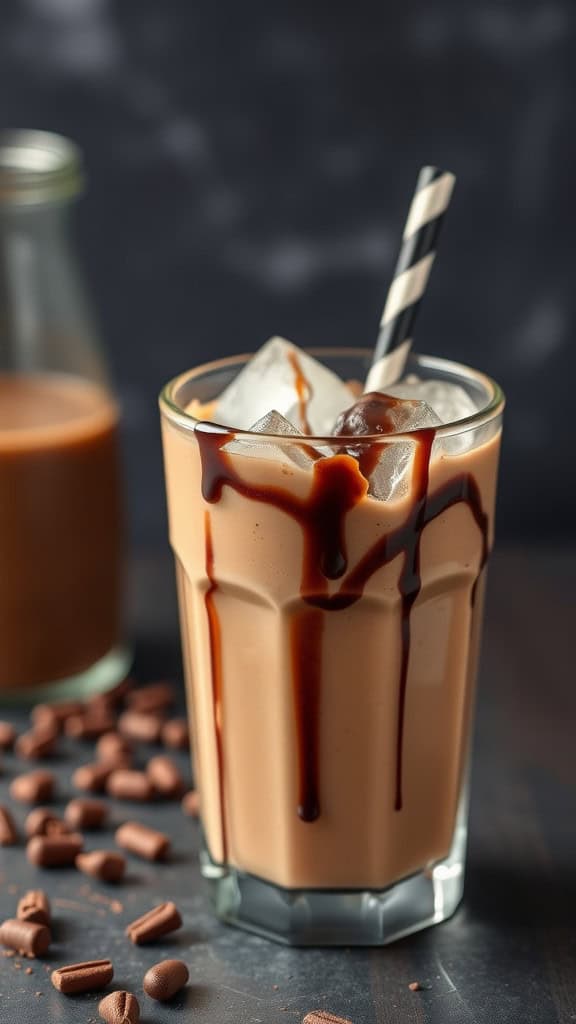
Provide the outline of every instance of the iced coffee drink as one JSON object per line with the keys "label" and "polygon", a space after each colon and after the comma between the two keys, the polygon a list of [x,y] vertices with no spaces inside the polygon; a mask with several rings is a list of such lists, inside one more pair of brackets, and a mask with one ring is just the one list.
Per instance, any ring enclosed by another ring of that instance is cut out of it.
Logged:
{"label": "iced coffee drink", "polygon": [[171,543],[175,552],[196,779],[200,791],[205,848],[202,870],[212,880],[218,913],[227,920],[286,941],[300,943],[382,943],[450,916],[461,897],[465,846],[468,754],[486,568],[491,545],[503,398],[496,385],[480,373],[440,360],[412,356],[403,380],[383,393],[361,394],[369,354],[336,349],[314,356],[275,338],[253,357],[225,360],[183,375],[165,388],[161,403]]}

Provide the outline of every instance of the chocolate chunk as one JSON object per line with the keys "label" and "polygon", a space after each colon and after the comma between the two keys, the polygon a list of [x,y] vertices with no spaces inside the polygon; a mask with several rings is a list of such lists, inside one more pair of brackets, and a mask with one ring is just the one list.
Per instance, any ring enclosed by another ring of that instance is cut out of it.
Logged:
{"label": "chocolate chunk", "polygon": [[29,921],[50,926],[51,914],[49,901],[47,895],[41,890],[30,890],[24,894],[18,902],[17,911],[17,919],[24,921]]}
{"label": "chocolate chunk", "polygon": [[135,689],[129,694],[126,700],[127,706],[130,710],[147,713],[163,712],[174,703],[175,697],[175,691],[173,685],[167,682],[160,682],[158,683]]}
{"label": "chocolate chunk", "polygon": [[110,983],[113,977],[113,965],[109,959],[102,959],[67,965],[54,970],[51,975],[51,980],[54,987],[64,994],[73,994],[100,990]]}
{"label": "chocolate chunk", "polygon": [[95,739],[114,729],[115,723],[114,718],[111,713],[103,711],[98,713],[83,711],[82,713],[70,716],[66,721],[64,728],[67,735],[74,738],[90,740]]}
{"label": "chocolate chunk", "polygon": [[170,851],[170,839],[165,834],[135,822],[125,822],[116,832],[115,839],[118,846],[147,860],[158,861],[166,859]]}
{"label": "chocolate chunk", "polygon": [[47,867],[63,867],[73,865],[76,857],[81,852],[83,845],[83,837],[77,833],[69,833],[71,834],[35,836],[29,840],[26,850],[28,860],[36,866]]}
{"label": "chocolate chunk", "polygon": [[161,740],[164,745],[171,748],[186,750],[189,746],[189,729],[187,721],[181,718],[171,719],[164,723],[161,732]]}
{"label": "chocolate chunk", "polygon": [[50,755],[54,752],[58,735],[58,730],[51,725],[45,725],[41,724],[35,728],[20,735],[16,741],[15,746],[15,751],[18,757],[28,760],[39,760]]}
{"label": "chocolate chunk", "polygon": [[143,980],[143,987],[145,992],[149,997],[161,1002],[169,1000],[187,984],[189,977],[189,972],[185,963],[179,960],[169,959],[160,962],[148,969]]}
{"label": "chocolate chunk", "polygon": [[4,805],[0,805],[0,846],[8,846],[15,845],[18,840],[18,836],[15,824],[12,816],[9,810]]}
{"label": "chocolate chunk", "polygon": [[9,750],[13,747],[16,737],[16,731],[10,722],[0,721],[0,750]]}
{"label": "chocolate chunk", "polygon": [[89,876],[107,882],[118,882],[124,877],[126,863],[125,858],[120,854],[114,851],[98,850],[90,852],[78,854],[75,861],[76,868]]}
{"label": "chocolate chunk", "polygon": [[139,945],[154,941],[163,936],[180,928],[182,924],[181,916],[174,902],[166,902],[159,905],[127,926],[126,933],[133,943]]}
{"label": "chocolate chunk", "polygon": [[99,739],[96,745],[96,753],[97,757],[100,761],[113,763],[113,767],[130,767],[132,760],[132,745],[129,740],[122,736],[117,731],[104,733]]}
{"label": "chocolate chunk", "polygon": [[54,793],[54,777],[51,772],[43,770],[37,770],[14,777],[10,787],[10,795],[18,802],[33,804],[51,800]]}
{"label": "chocolate chunk", "polygon": [[136,998],[133,994],[126,991],[115,991],[103,998],[99,1003],[98,1010],[100,1017],[108,1024],[139,1024],[140,1018],[140,1009],[139,1004]]}
{"label": "chocolate chunk", "polygon": [[88,829],[96,829],[101,827],[106,819],[108,814],[108,806],[104,801],[96,799],[82,798],[75,798],[68,803],[64,813],[66,822],[75,830]]}
{"label": "chocolate chunk", "polygon": [[189,816],[197,818],[200,813],[200,805],[199,794],[197,790],[192,790],[186,793],[181,802],[182,812]]}
{"label": "chocolate chunk", "polygon": [[144,772],[127,769],[115,769],[108,778],[106,788],[108,794],[118,799],[145,802],[151,800],[154,795],[154,786],[148,777]]}
{"label": "chocolate chunk", "polygon": [[0,927],[0,944],[18,952],[22,955],[28,955],[34,957],[45,955],[51,942],[51,934],[46,925],[30,921],[14,919],[7,919]]}
{"label": "chocolate chunk", "polygon": [[130,710],[121,714],[118,719],[118,729],[122,735],[132,740],[139,742],[155,743],[159,742],[163,723],[163,718],[156,714],[149,714]]}
{"label": "chocolate chunk", "polygon": [[76,789],[88,792],[101,792],[105,789],[108,778],[114,769],[114,765],[102,762],[100,763],[90,763],[79,767],[74,773],[72,777],[72,782]]}
{"label": "chocolate chunk", "polygon": [[185,788],[183,779],[180,770],[171,758],[165,755],[159,755],[150,759],[147,765],[147,774],[155,790],[163,796],[170,798],[177,798],[181,796]]}
{"label": "chocolate chunk", "polygon": [[38,807],[31,811],[27,816],[25,822],[25,830],[28,838],[38,835],[61,834],[70,832],[70,829],[66,823],[56,816],[54,812],[47,808]]}

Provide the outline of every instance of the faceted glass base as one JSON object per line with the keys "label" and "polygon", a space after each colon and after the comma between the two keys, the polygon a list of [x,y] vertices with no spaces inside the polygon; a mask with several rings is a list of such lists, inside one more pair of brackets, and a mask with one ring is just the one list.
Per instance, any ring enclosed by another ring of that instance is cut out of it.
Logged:
{"label": "faceted glass base", "polygon": [[52,682],[48,682],[32,687],[24,687],[0,690],[0,702],[6,705],[30,705],[40,701],[56,702],[71,699],[84,699],[109,690],[125,678],[131,666],[132,658],[130,651],[123,647],[116,647],[89,668],[73,676]]}
{"label": "faceted glass base", "polygon": [[459,823],[450,853],[446,859],[383,890],[307,890],[285,889],[236,869],[214,864],[205,846],[201,856],[201,867],[204,877],[209,880],[216,913],[223,921],[280,942],[298,946],[359,945],[376,946],[388,944],[409,934],[444,921],[454,913],[462,897],[466,843],[466,826]]}

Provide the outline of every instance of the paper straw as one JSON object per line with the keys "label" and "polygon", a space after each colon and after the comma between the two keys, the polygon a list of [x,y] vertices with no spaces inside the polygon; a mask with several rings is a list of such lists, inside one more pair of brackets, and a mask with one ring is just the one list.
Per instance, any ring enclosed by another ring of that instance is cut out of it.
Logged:
{"label": "paper straw", "polygon": [[426,166],[421,169],[405,226],[400,251],[382,317],[372,365],[366,380],[365,391],[380,391],[401,378],[411,346],[414,325],[435,257],[439,234],[451,197],[455,181],[455,175],[432,166]]}

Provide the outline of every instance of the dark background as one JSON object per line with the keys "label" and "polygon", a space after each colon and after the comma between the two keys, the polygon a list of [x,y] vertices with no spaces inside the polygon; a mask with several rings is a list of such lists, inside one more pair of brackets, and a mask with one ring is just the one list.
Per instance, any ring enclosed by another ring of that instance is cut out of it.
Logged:
{"label": "dark background", "polygon": [[77,214],[79,240],[125,413],[126,464],[134,542],[138,550],[167,551],[156,394],[165,379],[201,360],[256,348],[275,332],[303,344],[371,344],[419,164],[430,161],[455,171],[459,182],[417,332],[417,348],[472,363],[499,379],[508,395],[499,520],[499,538],[561,541],[573,536],[576,507],[570,423],[576,379],[576,347],[574,343],[574,97],[572,77],[576,10],[571,0],[484,2],[409,0],[387,4],[178,0],[4,0],[0,17],[0,121],[4,126],[45,128],[63,132],[80,142],[86,153],[91,187]]}

